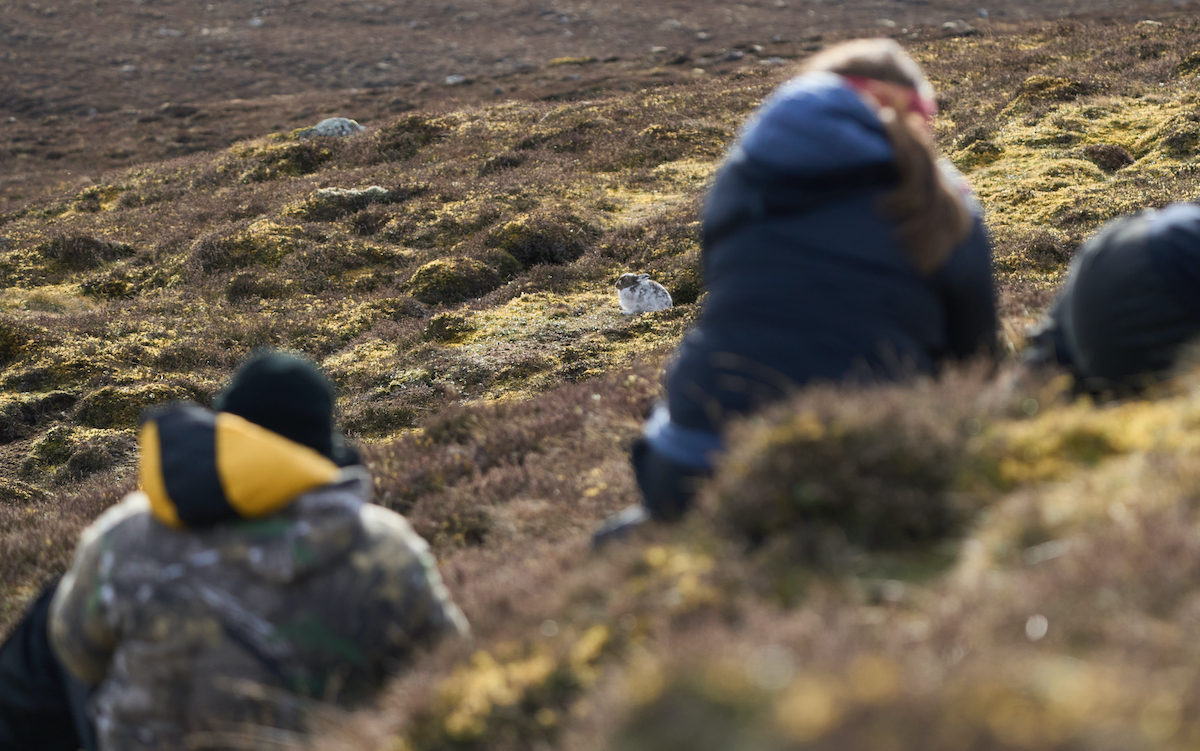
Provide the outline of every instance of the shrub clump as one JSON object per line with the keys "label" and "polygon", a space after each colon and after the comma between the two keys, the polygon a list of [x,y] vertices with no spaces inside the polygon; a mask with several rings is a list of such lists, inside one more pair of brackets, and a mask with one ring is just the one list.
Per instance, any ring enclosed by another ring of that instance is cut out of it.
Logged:
{"label": "shrub clump", "polygon": [[417,300],[428,305],[455,303],[481,296],[501,285],[501,278],[495,270],[477,259],[458,257],[431,261],[418,268],[407,284],[408,293]]}
{"label": "shrub clump", "polygon": [[74,395],[63,391],[54,391],[47,393],[18,395],[0,404],[0,443],[5,443],[28,436],[38,423],[53,417],[63,417],[78,400]]}
{"label": "shrub clump", "polygon": [[948,388],[929,386],[891,386],[868,389],[809,388],[791,401],[735,427],[728,437],[729,450],[716,475],[713,490],[720,518],[754,545],[783,540],[787,549],[808,563],[837,564],[847,546],[866,550],[928,548],[959,533],[977,506],[977,497],[960,491],[969,455],[967,444],[983,423],[972,417],[969,400],[954,397]]}
{"label": "shrub clump", "polygon": [[449,130],[449,123],[435,118],[428,118],[414,114],[399,119],[379,129],[374,135],[375,148],[379,156],[387,160],[406,160],[416,155],[419,151]]}
{"label": "shrub clump", "polygon": [[229,152],[236,160],[246,163],[246,168],[238,175],[241,183],[261,182],[307,174],[317,171],[321,166],[333,158],[334,152],[325,139],[310,139],[277,143],[265,143],[239,144],[232,147]]}
{"label": "shrub clump", "polygon": [[599,238],[599,232],[595,227],[575,215],[566,212],[524,217],[509,222],[492,231],[485,240],[486,246],[506,252],[526,268],[539,264],[567,264],[579,258]]}
{"label": "shrub clump", "polygon": [[52,239],[37,246],[36,251],[49,261],[65,270],[78,271],[93,269],[107,263],[133,254],[133,247],[123,243],[105,241],[86,234],[66,234]]}
{"label": "shrub clump", "polygon": [[442,313],[432,317],[424,330],[423,337],[426,341],[445,342],[451,342],[476,329],[474,324],[465,317],[451,313]]}
{"label": "shrub clump", "polygon": [[257,264],[275,265],[300,244],[295,231],[268,221],[261,220],[249,225],[235,225],[218,229],[200,236],[193,242],[189,254],[190,259],[205,273],[233,270]]}
{"label": "shrub clump", "polygon": [[1113,172],[1134,163],[1135,159],[1125,147],[1115,144],[1094,144],[1086,146],[1082,149],[1082,156],[1107,172]]}
{"label": "shrub clump", "polygon": [[0,317],[0,366],[8,365],[28,351],[38,332],[37,328],[6,315]]}
{"label": "shrub clump", "polygon": [[129,460],[134,454],[136,442],[131,433],[124,431],[92,430],[75,428],[60,425],[51,429],[33,443],[21,466],[21,473],[24,477],[33,479],[52,471],[51,479],[56,485],[78,480],[96,473],[111,469]]}
{"label": "shrub clump", "polygon": [[122,387],[116,386],[106,386],[86,394],[75,406],[74,416],[80,424],[97,428],[135,428],[143,411],[151,406],[179,400],[201,400],[205,397],[200,388],[185,382],[174,382]]}
{"label": "shrub clump", "polygon": [[1062,102],[1074,100],[1082,96],[1097,93],[1100,87],[1094,83],[1081,81],[1068,78],[1042,75],[1035,75],[1026,79],[1020,86],[1018,90],[1018,97],[1031,103],[1042,102]]}

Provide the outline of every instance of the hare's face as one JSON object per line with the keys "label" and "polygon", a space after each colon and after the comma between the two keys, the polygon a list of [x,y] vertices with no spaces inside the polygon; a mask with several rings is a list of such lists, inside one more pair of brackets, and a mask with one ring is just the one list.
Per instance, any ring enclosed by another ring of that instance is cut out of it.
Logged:
{"label": "hare's face", "polygon": [[640,275],[629,273],[627,273],[620,276],[615,285],[616,289],[625,289],[637,285],[641,279]]}

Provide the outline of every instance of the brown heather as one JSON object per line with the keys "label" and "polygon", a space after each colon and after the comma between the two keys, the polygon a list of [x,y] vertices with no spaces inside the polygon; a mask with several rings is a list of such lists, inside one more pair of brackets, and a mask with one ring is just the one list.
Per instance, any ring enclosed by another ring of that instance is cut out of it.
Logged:
{"label": "brown heather", "polygon": [[[1041,3],[1044,20],[1018,20],[1015,6],[977,18],[974,4],[695,5],[672,24],[642,8],[546,10],[465,0],[455,9],[294,3],[253,29],[217,3],[204,13],[169,0],[135,11],[0,3],[11,70],[81,42],[51,32],[56,14],[137,21],[137,62],[82,66],[73,87],[39,74],[4,78],[0,204],[0,625],[10,628],[41,583],[65,570],[80,530],[134,485],[135,426],[143,408],[181,397],[207,403],[244,355],[265,345],[306,353],[337,382],[341,420],[375,477],[377,501],[406,515],[432,545],[447,583],[474,626],[474,640],[420,654],[373,708],[314,717],[320,749],[792,750],[797,749],[1186,749],[1200,744],[1200,589],[1200,399],[1194,372],[1143,401],[1078,400],[1061,374],[1024,374],[1011,362],[878,389],[816,386],[730,431],[731,450],[691,516],[673,528],[651,526],[597,553],[588,546],[594,524],[638,499],[625,453],[661,387],[661,367],[704,304],[698,233],[704,188],[744,119],[805,55],[858,29],[894,34],[927,69],[939,93],[938,144],[974,185],[994,238],[1004,340],[1014,353],[1051,298],[1080,242],[1111,217],[1196,196],[1200,153],[1200,27],[1193,9]],[[650,273],[671,291],[676,308],[636,317],[620,316],[611,284],[626,270]],[[368,129],[345,139],[301,138],[298,130],[334,114],[358,118]],[[381,24],[410,43],[381,66],[356,30]],[[539,33],[545,55],[519,66],[517,36]],[[88,87],[122,93],[91,116]],[[195,69],[164,61],[173,48],[198,55]],[[462,42],[455,57],[429,46],[435,38]],[[426,83],[461,71],[468,79],[453,87]],[[290,24],[320,22],[321,41]]]}

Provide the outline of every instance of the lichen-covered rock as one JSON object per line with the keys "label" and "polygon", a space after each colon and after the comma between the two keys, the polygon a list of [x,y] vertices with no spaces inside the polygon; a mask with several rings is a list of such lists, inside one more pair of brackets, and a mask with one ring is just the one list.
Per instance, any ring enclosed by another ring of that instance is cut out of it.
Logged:
{"label": "lichen-covered rock", "polygon": [[285,208],[283,214],[299,217],[307,221],[320,222],[334,221],[349,214],[357,212],[374,204],[386,204],[400,202],[424,192],[424,186],[401,186],[391,190],[377,185],[373,185],[365,188],[338,188],[334,187],[321,189],[304,201]]}
{"label": "lichen-covered rock", "polygon": [[460,257],[434,260],[422,266],[414,273],[407,286],[412,297],[426,304],[433,305],[459,302],[483,295],[499,286],[502,282],[499,274],[480,260]]}
{"label": "lichen-covered rock", "polygon": [[301,139],[319,137],[344,137],[365,130],[364,126],[360,125],[357,121],[342,117],[335,117],[323,120],[311,127],[301,129],[295,132],[296,137]]}

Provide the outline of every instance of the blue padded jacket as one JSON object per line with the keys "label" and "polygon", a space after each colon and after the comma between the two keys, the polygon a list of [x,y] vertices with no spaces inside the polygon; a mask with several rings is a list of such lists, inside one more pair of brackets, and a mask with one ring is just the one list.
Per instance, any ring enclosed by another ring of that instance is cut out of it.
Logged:
{"label": "blue padded jacket", "polygon": [[706,466],[707,460],[688,447],[706,442],[676,438],[718,432],[727,416],[749,412],[813,380],[894,380],[933,371],[940,360],[990,351],[995,342],[996,318],[989,242],[974,203],[975,221],[971,235],[931,277],[920,274],[896,239],[896,224],[879,215],[878,202],[898,181],[884,124],[839,75],[813,72],[797,78],[780,88],[749,121],[719,172],[703,213],[703,257],[708,299],[697,326],[684,340],[667,376],[669,422],[648,423],[646,437],[651,446],[685,465]]}

